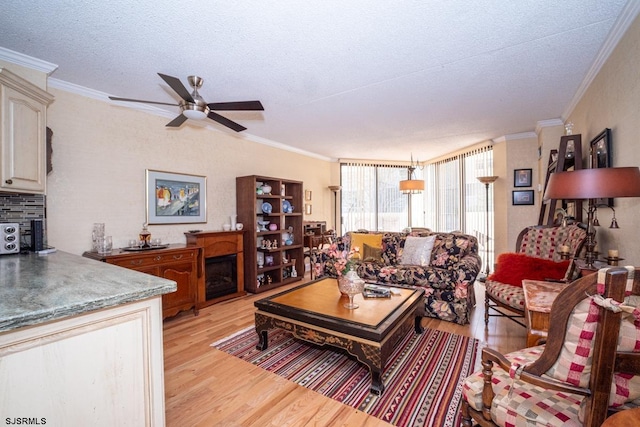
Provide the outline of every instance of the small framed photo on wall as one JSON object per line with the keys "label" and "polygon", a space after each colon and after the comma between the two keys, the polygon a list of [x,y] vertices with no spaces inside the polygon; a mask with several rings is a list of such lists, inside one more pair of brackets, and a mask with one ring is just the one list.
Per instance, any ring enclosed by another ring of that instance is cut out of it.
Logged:
{"label": "small framed photo on wall", "polygon": [[514,187],[532,187],[532,169],[514,169]]}
{"label": "small framed photo on wall", "polygon": [[518,190],[516,191],[512,191],[512,205],[534,205],[534,190]]}

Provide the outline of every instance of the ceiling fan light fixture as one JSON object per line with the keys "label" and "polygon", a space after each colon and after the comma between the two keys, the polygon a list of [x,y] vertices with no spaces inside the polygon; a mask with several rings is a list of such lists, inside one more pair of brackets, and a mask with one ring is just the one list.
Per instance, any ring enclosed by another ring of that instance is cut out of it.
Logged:
{"label": "ceiling fan light fixture", "polygon": [[206,110],[209,109],[205,106],[201,106],[196,104],[187,104],[183,106],[183,115],[189,119],[201,120],[207,117],[208,113]]}

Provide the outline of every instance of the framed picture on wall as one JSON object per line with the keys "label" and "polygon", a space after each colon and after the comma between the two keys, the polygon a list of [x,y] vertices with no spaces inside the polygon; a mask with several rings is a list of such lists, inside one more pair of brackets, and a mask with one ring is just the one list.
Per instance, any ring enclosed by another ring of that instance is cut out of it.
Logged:
{"label": "framed picture on wall", "polygon": [[[611,128],[606,128],[590,142],[590,156],[591,168],[606,168],[611,167]],[[614,198],[601,198],[595,200],[596,205],[606,205],[610,207],[614,206]]]}
{"label": "framed picture on wall", "polygon": [[512,205],[534,205],[534,190],[517,190],[512,192]]}
{"label": "framed picture on wall", "polygon": [[532,187],[532,169],[514,169],[514,187]]}
{"label": "framed picture on wall", "polygon": [[206,177],[201,176],[160,171],[146,169],[146,202],[147,224],[154,224],[206,223]]}

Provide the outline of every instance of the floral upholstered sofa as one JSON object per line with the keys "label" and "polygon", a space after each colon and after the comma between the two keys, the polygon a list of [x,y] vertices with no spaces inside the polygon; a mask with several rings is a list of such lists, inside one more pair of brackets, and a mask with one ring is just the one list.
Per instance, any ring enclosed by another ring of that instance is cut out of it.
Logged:
{"label": "floral upholstered sofa", "polygon": [[[335,241],[330,247],[315,251],[311,255],[311,263],[316,277],[337,276],[336,266],[344,265],[344,254],[356,252],[357,256],[351,258],[351,263],[355,264],[355,270],[361,278],[367,281],[391,285],[395,284],[421,287],[425,289],[425,309],[428,316],[461,324],[469,323],[470,313],[475,304],[475,297],[473,285],[482,263],[478,253],[477,239],[473,236],[455,232],[447,233],[427,231],[413,232],[409,233],[401,232],[349,232]],[[412,243],[418,238],[429,238],[433,245],[430,254],[424,255],[429,259],[406,262],[405,244],[408,237]],[[373,237],[379,238],[380,248],[372,248],[366,243],[362,244],[361,239]],[[359,241],[364,248],[355,246],[354,241]]]}

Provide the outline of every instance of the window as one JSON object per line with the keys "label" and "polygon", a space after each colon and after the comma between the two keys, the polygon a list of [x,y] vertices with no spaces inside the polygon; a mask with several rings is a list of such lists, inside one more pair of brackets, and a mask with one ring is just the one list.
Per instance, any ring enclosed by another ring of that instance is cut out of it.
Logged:
{"label": "window", "polygon": [[[407,179],[408,171],[407,166],[384,165],[356,163],[343,163],[341,167],[341,182],[342,188],[341,199],[342,235],[346,232],[360,229],[394,231],[399,231],[409,226],[409,196],[401,193],[399,189],[399,181]],[[412,196],[412,226],[424,226],[424,197],[418,194]],[[414,174],[414,179],[422,179],[421,171],[417,168]]]}
{"label": "window", "polygon": [[[493,265],[493,185],[489,189],[489,211],[487,216],[487,202],[485,185],[478,181],[476,177],[493,175],[493,153],[490,145],[426,165],[414,171],[414,179],[425,179],[425,190],[422,194],[404,195],[399,190],[399,181],[407,179],[408,171],[406,166],[354,163],[341,163],[341,211],[342,225],[341,234],[359,229],[393,231],[399,231],[409,226],[416,227],[425,227],[444,232],[458,230],[477,237],[480,245],[480,255],[486,265]],[[409,206],[411,206],[411,224],[409,224]],[[489,227],[487,232],[487,217],[489,222]]]}
{"label": "window", "polygon": [[493,187],[489,187],[489,204],[488,209],[489,229],[487,233],[486,186],[478,181],[476,177],[492,175],[493,167],[493,154],[491,146],[487,146],[427,165],[424,172],[427,177],[424,205],[428,207],[425,213],[425,223],[427,227],[440,231],[449,231],[460,230],[467,234],[477,236],[480,247],[480,254],[485,264],[492,265],[494,256],[493,251]]}
{"label": "window", "polygon": [[494,265],[493,238],[493,185],[489,185],[488,194],[485,186],[476,177],[493,175],[493,152],[491,146],[486,146],[417,168],[414,172],[414,179],[425,179],[425,191],[421,194],[408,195],[400,193],[398,186],[400,181],[407,178],[408,171],[406,166],[354,163],[344,163],[340,165],[342,191],[341,198],[341,234],[359,229],[393,231],[400,231],[407,227],[426,227],[439,231],[451,231],[458,230],[477,237],[483,262],[487,265]]}

